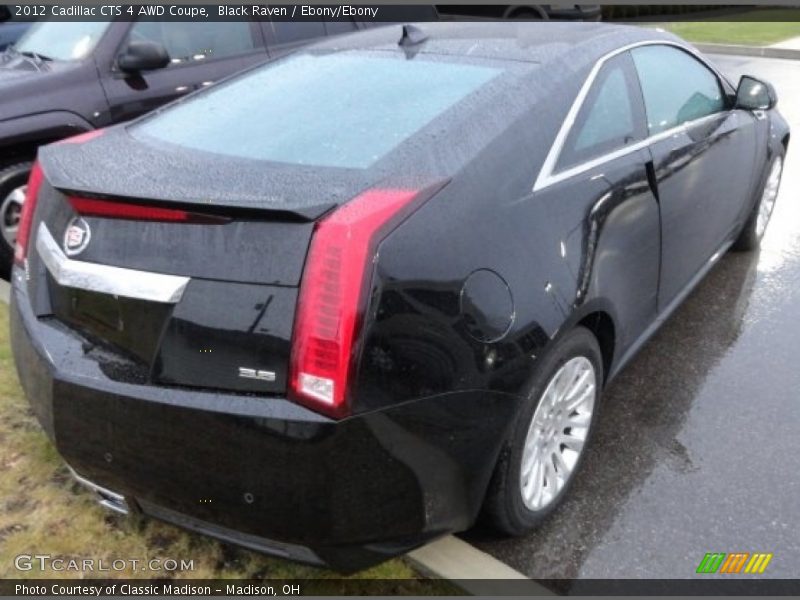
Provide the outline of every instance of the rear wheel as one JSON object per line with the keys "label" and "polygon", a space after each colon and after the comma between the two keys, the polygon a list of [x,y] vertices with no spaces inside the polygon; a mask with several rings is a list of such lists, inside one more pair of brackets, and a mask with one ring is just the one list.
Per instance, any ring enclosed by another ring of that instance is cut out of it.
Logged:
{"label": "rear wheel", "polygon": [[0,171],[0,276],[8,278],[13,260],[14,247],[29,174],[33,163],[26,162],[13,165]]}
{"label": "rear wheel", "polygon": [[546,355],[542,357],[513,433],[497,464],[486,500],[485,511],[494,526],[505,534],[520,535],[534,528],[558,506],[568,490],[581,463],[595,419],[603,375],[601,351],[595,337],[586,328],[578,327],[569,333]]}
{"label": "rear wheel", "polygon": [[781,152],[775,156],[770,164],[765,183],[760,197],[737,239],[734,243],[733,249],[739,251],[751,251],[758,248],[765,232],[775,206],[779,190],[783,167],[784,154]]}

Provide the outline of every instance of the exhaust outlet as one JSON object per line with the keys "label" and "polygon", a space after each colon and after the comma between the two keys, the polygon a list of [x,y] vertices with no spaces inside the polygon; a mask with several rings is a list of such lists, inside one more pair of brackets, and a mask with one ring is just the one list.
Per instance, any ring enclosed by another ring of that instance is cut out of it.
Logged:
{"label": "exhaust outlet", "polygon": [[131,510],[124,496],[100,486],[78,474],[71,466],[67,465],[72,477],[80,484],[93,492],[98,503],[106,509],[125,515],[130,514]]}

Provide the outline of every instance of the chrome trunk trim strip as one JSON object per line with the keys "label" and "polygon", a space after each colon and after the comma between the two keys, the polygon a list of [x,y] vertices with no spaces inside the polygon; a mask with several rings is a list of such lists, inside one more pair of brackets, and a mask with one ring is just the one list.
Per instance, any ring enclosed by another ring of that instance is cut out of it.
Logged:
{"label": "chrome trunk trim strip", "polygon": [[40,223],[37,232],[36,249],[50,273],[59,285],[123,297],[172,304],[179,302],[190,278],[85,262],[68,258],[61,249],[44,223]]}

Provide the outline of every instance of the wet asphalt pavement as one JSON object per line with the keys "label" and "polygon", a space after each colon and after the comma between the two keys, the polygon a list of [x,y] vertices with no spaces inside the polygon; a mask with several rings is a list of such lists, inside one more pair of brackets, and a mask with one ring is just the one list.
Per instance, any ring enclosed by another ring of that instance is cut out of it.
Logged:
{"label": "wet asphalt pavement", "polygon": [[764,78],[776,85],[781,113],[789,120],[793,131],[778,202],[759,254],[727,254],[606,391],[594,439],[570,495],[556,513],[538,531],[518,540],[497,540],[478,527],[464,536],[469,542],[533,578],[691,578],[706,552],[770,552],[775,554],[763,577],[800,578],[800,285],[800,61],[721,56],[711,58],[735,82],[743,72]]}

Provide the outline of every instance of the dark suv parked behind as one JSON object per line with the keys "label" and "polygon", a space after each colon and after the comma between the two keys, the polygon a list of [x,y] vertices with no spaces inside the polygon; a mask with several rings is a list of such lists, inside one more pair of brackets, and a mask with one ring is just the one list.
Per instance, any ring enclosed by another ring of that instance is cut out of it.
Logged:
{"label": "dark suv parked behind", "polygon": [[307,22],[214,22],[122,21],[116,22],[41,22],[36,24],[13,46],[0,55],[0,256],[0,275],[7,278],[10,271],[18,222],[29,172],[38,147],[72,135],[133,118],[184,94],[211,84],[219,79],[256,63],[282,55],[313,39],[351,32],[364,26],[353,21]]}
{"label": "dark suv parked behind", "polygon": [[10,7],[5,5],[0,5],[0,51],[12,44],[31,26],[31,22],[21,21],[14,14]]}

